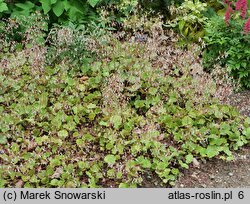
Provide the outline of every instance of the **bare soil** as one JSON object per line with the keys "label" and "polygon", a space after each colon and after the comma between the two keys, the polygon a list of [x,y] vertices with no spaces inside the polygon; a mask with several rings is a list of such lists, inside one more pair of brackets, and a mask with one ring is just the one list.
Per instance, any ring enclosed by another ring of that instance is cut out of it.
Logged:
{"label": "bare soil", "polygon": [[201,163],[199,168],[193,166],[189,169],[184,171],[176,183],[175,187],[178,188],[250,188],[250,147],[245,147],[235,155],[236,159],[233,161],[228,162],[217,159],[213,159],[205,163]]}
{"label": "bare soil", "polygon": [[231,105],[236,107],[240,112],[240,113],[249,117],[250,117],[250,90],[249,90],[238,93],[230,95],[226,101],[226,103],[230,104]]}

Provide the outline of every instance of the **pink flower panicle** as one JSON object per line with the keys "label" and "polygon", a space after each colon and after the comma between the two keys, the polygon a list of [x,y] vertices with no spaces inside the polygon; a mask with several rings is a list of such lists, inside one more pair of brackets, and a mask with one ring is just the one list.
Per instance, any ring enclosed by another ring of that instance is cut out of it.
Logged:
{"label": "pink flower panicle", "polygon": [[250,31],[250,16],[245,23],[243,29],[245,34],[248,34]]}
{"label": "pink flower panicle", "polygon": [[231,6],[232,2],[230,2],[226,0],[225,1],[225,2],[228,6],[225,14],[225,22],[228,26],[229,25],[229,21],[231,16],[231,12],[232,14],[234,12]]}
{"label": "pink flower panicle", "polygon": [[246,0],[238,0],[235,5],[235,8],[236,10],[241,12],[241,16],[244,20],[246,17],[248,5],[248,1]]}
{"label": "pink flower panicle", "polygon": [[[248,3],[248,1],[246,0],[238,0],[235,4],[235,10],[241,12],[240,17],[241,15],[242,19],[245,19],[247,15]],[[225,15],[225,22],[228,26],[231,16],[234,12],[233,8],[232,7],[232,1],[228,0],[224,0],[224,2],[227,6],[227,9]],[[244,34],[246,34],[250,33],[250,16],[245,23],[243,28]]]}

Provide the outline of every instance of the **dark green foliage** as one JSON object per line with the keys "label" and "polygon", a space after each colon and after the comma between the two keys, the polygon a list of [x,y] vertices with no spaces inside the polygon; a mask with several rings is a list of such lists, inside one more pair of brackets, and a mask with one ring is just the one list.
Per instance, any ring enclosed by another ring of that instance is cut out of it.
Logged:
{"label": "dark green foliage", "polygon": [[[25,0],[19,1],[11,1],[7,3],[8,10],[1,8],[0,13],[4,12],[6,16],[11,16],[12,18],[22,16],[20,15],[28,16],[36,11],[40,11],[44,14],[48,14],[50,18],[50,23],[64,23],[70,21],[72,22],[83,23],[89,22],[91,20],[96,20],[97,14],[94,8],[101,0],[85,0],[81,1],[77,0],[29,0],[31,1]],[[0,1],[0,7],[2,4]]]}
{"label": "dark green foliage", "polygon": [[151,10],[150,9],[158,13],[159,13],[165,17],[169,17],[170,13],[169,12],[169,7],[171,4],[175,4],[177,6],[182,5],[180,4],[184,1],[182,0],[153,0],[140,0],[140,6],[141,4],[143,8],[147,10]]}
{"label": "dark green foliage", "polygon": [[153,10],[157,13],[161,13],[165,17],[169,16],[169,7],[173,1],[175,5],[179,5],[183,0],[178,0],[172,1],[168,0],[160,1],[151,1],[145,0],[141,1],[137,0],[130,1],[124,0],[120,0],[116,1],[112,0],[81,0],[83,1],[75,0],[23,0],[19,1],[10,1],[7,3],[0,1],[0,15],[7,17],[11,16],[12,18],[22,16],[20,15],[28,16],[36,11],[40,11],[44,14],[49,15],[50,19],[49,23],[67,23],[68,21],[78,23],[87,23],[91,21],[98,21],[98,13],[95,7],[103,6],[113,14],[115,18],[115,21],[119,21],[119,18],[126,16],[134,12],[135,6],[140,5],[143,9],[145,11]]}
{"label": "dark green foliage", "polygon": [[39,13],[35,13],[28,16],[30,17],[20,16],[19,18],[15,19],[8,19],[3,20],[0,24],[0,51],[2,52],[9,51],[13,52],[17,49],[21,49],[24,48],[25,44],[30,44],[27,46],[31,46],[33,43],[37,43],[41,45],[44,45],[45,39],[47,35],[48,29],[48,21],[44,16]]}
{"label": "dark green foliage", "polygon": [[207,46],[203,56],[204,65],[207,70],[213,69],[213,65],[217,63],[225,67],[226,66],[229,72],[235,79],[235,80],[240,82],[242,86],[246,88],[250,88],[250,63],[249,65],[250,57],[250,49],[249,51],[250,43],[250,35],[243,32],[243,26],[245,21],[240,19],[231,21],[230,25],[226,25],[224,21],[223,17],[216,16],[216,17],[211,18],[209,22],[206,27],[206,37],[204,38],[207,44]]}

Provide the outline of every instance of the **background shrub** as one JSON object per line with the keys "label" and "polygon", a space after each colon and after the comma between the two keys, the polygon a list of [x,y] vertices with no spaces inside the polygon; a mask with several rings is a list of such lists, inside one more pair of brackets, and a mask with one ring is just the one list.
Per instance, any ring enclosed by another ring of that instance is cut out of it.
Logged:
{"label": "background shrub", "polygon": [[50,18],[50,24],[55,23],[61,23],[69,21],[73,22],[84,23],[88,22],[91,20],[96,20],[97,16],[96,12],[94,8],[101,0],[85,0],[81,1],[77,0],[65,0],[67,1],[59,0],[24,0],[18,1],[12,0],[14,1],[10,1],[6,4],[0,2],[1,7],[0,13],[5,13],[5,17],[10,16],[13,18],[23,15],[28,16],[36,11],[40,11],[44,14],[48,14]]}
{"label": "background shrub", "polygon": [[180,5],[182,6],[176,7],[174,6],[170,7],[171,15],[172,20],[169,22],[172,27],[177,28],[177,30],[186,40],[191,41],[197,41],[202,37],[204,36],[204,25],[208,18],[205,16],[205,12],[209,11],[208,10],[208,5],[205,3],[203,3],[198,0],[194,1],[186,0]]}
{"label": "background shrub", "polygon": [[249,32],[245,32],[244,29],[248,17],[240,17],[241,12],[234,11],[226,22],[225,21],[227,17],[216,16],[210,19],[206,26],[206,35],[204,38],[207,45],[206,50],[203,56],[204,63],[205,69],[213,69],[213,64],[218,63],[227,68],[228,72],[233,76],[235,80],[239,82],[243,87],[248,88],[250,87],[250,68],[249,63],[250,57],[250,53],[249,49],[250,45],[250,36]]}

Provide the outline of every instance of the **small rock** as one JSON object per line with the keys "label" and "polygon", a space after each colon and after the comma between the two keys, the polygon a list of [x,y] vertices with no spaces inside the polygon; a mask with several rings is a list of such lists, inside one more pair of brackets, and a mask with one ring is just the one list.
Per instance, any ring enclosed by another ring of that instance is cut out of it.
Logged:
{"label": "small rock", "polygon": [[213,180],[215,179],[215,176],[214,175],[210,175],[210,179]]}
{"label": "small rock", "polygon": [[193,163],[194,167],[199,168],[200,168],[200,164],[195,157],[194,159],[193,157]]}
{"label": "small rock", "polygon": [[146,34],[137,34],[135,37],[135,41],[138,42],[146,42],[148,37]]}
{"label": "small rock", "polygon": [[203,188],[207,188],[206,184],[201,184],[202,189]]}
{"label": "small rock", "polygon": [[182,184],[179,185],[181,186],[179,187],[184,188],[184,185]]}
{"label": "small rock", "polygon": [[242,155],[241,154],[240,159],[245,160],[247,159],[247,155]]}
{"label": "small rock", "polygon": [[227,175],[231,176],[235,175],[231,172]]}
{"label": "small rock", "polygon": [[190,176],[193,178],[197,179],[198,177],[197,178],[197,173],[195,172]]}

